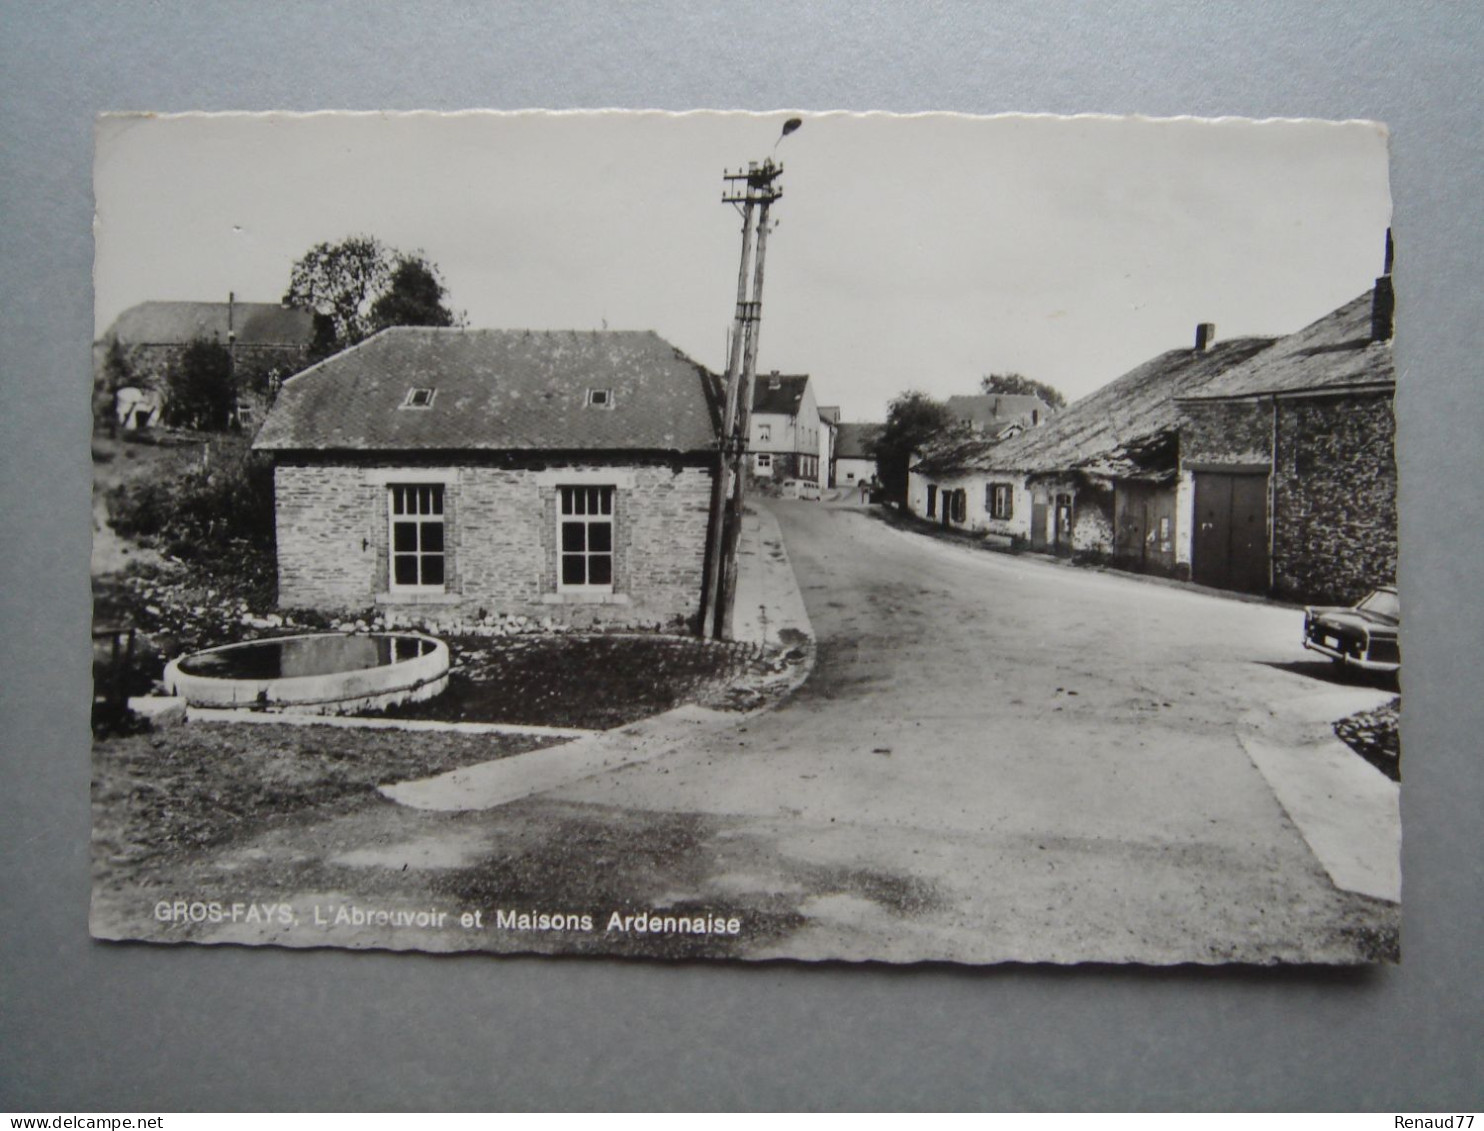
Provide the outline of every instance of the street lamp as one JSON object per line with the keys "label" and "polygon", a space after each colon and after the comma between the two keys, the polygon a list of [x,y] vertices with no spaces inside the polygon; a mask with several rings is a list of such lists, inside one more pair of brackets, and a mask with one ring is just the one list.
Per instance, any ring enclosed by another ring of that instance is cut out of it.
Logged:
{"label": "street lamp", "polygon": [[[747,439],[759,333],[769,206],[783,194],[776,182],[783,169],[769,157],[736,173],[723,171],[727,190],[722,200],[739,208],[743,218],[741,263],[739,268],[736,309],[725,383],[725,400],[712,505],[709,560],[701,629],[702,635],[717,638],[730,638],[735,594],[736,556],[743,511]],[[782,139],[802,127],[802,118],[789,118],[784,124],[774,149]]]}

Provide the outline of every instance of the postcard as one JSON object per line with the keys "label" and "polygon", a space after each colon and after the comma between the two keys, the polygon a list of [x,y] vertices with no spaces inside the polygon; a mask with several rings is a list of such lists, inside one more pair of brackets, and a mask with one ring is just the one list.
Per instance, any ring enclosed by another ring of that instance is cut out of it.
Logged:
{"label": "postcard", "polygon": [[1372,122],[852,113],[476,112],[104,115],[95,136],[93,936],[103,940],[752,961],[1351,964],[1399,961],[1401,874],[1393,247],[1386,127]]}

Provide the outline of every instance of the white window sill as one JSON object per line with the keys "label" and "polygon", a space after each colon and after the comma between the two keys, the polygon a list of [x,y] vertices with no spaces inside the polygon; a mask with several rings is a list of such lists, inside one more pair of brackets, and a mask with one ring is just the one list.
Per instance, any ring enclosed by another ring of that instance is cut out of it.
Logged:
{"label": "white window sill", "polygon": [[632,602],[628,594],[597,591],[563,590],[553,593],[542,594],[540,604],[555,605],[569,605],[585,604],[626,606]]}
{"label": "white window sill", "polygon": [[380,592],[374,595],[374,603],[378,605],[427,605],[431,606],[457,604],[463,600],[462,594],[445,591],[431,591],[404,590],[398,591]]}

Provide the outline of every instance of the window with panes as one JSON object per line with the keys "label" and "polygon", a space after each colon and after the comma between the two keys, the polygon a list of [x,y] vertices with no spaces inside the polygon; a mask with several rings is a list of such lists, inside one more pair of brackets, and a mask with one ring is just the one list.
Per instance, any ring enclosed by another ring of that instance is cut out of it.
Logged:
{"label": "window with panes", "polygon": [[611,591],[613,582],[614,512],[615,488],[611,486],[564,486],[559,489],[559,588]]}
{"label": "window with panes", "polygon": [[389,523],[390,588],[394,590],[443,590],[446,579],[444,488],[443,484],[393,484],[388,487]]}

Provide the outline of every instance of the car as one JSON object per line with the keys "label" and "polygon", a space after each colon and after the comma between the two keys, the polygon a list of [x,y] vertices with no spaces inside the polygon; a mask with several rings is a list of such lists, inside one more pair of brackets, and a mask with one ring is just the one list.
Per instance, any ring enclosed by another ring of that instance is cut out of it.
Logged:
{"label": "car", "polygon": [[817,482],[811,480],[797,479],[786,479],[781,485],[781,494],[785,498],[819,501],[821,494]]}
{"label": "car", "polygon": [[1400,609],[1397,589],[1392,586],[1383,586],[1375,590],[1353,607],[1308,607],[1305,611],[1303,644],[1305,648],[1326,655],[1339,664],[1377,672],[1396,672],[1400,665],[1399,636]]}

